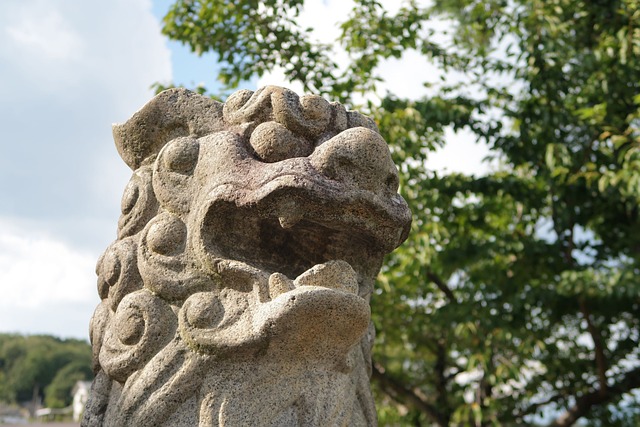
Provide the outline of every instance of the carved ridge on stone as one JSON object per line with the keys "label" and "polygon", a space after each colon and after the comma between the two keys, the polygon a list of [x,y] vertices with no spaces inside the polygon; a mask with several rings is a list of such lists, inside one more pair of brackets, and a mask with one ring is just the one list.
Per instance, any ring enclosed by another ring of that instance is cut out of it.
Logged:
{"label": "carved ridge on stone", "polygon": [[376,414],[369,388],[371,347],[374,335],[368,301],[384,256],[406,239],[412,217],[403,199],[397,194],[398,178],[386,144],[372,120],[314,95],[299,97],[288,89],[270,86],[254,91],[240,90],[223,104],[180,88],[160,93],[125,123],[112,128],[118,152],[134,172],[123,196],[117,237],[97,262],[98,292],[101,298],[90,325],[96,375],[82,426],[376,425]]}

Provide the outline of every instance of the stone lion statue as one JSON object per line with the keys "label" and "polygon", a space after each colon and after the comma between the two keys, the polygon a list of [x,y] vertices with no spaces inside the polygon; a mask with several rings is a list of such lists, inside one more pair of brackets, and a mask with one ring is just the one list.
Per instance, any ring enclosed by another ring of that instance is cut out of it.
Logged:
{"label": "stone lion statue", "polygon": [[134,173],[124,191],[116,240],[107,248],[97,263],[98,289],[101,300],[90,322],[95,375],[82,426],[369,426],[377,424],[369,383],[373,329],[370,320],[369,298],[384,255],[399,245],[407,237],[411,216],[405,201],[397,194],[398,176],[387,146],[372,120],[316,96],[299,97],[290,90],[269,86],[255,92],[244,90],[234,93],[224,104],[180,88],[160,93],[125,123],[112,129],[118,152]]}

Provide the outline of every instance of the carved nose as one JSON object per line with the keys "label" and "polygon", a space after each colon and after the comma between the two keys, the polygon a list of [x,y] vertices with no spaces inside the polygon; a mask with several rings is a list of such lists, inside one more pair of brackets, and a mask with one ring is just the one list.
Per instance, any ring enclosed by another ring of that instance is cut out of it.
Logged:
{"label": "carved nose", "polygon": [[383,138],[375,132],[366,128],[359,127],[348,129],[317,147],[310,157],[311,164],[320,172],[329,178],[350,186],[380,194],[391,192],[396,194],[398,187],[398,175],[387,145]]}

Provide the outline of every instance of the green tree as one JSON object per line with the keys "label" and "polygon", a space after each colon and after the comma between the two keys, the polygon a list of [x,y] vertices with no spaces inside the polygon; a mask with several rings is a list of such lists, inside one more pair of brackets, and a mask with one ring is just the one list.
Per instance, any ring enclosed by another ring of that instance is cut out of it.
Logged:
{"label": "green tree", "polygon": [[[289,80],[333,99],[352,104],[355,94],[365,95],[366,104],[353,106],[374,116],[401,171],[401,191],[415,215],[410,239],[387,260],[372,304],[378,334],[374,357],[374,377],[381,423],[399,425],[468,425],[531,424],[570,425],[581,419],[592,425],[637,425],[640,415],[640,285],[637,279],[640,268],[640,2],[636,0],[585,1],[581,0],[437,0],[427,7],[408,0],[393,14],[375,0],[359,0],[343,23],[341,38],[330,46],[314,43],[312,32],[296,24],[296,16],[304,6],[303,0],[178,1],[165,17],[164,33],[189,45],[197,53],[216,51],[223,65],[220,78],[229,88],[280,65]],[[382,99],[366,96],[380,85],[379,66],[386,58],[400,58],[408,50],[420,52],[444,72],[457,72],[463,83],[429,82],[437,95],[405,100],[391,93]],[[470,130],[489,146],[499,167],[484,176],[442,175],[426,168],[430,151],[444,144],[445,127]],[[430,30],[434,19],[445,19],[450,31],[445,37]],[[350,64],[333,62],[335,45],[349,52]]]}
{"label": "green tree", "polygon": [[57,407],[63,407],[68,405],[71,399],[70,392],[76,380],[91,379],[91,347],[86,341],[71,339],[63,340],[50,336],[43,335],[25,336],[10,334],[0,334],[0,401],[12,403],[32,401],[34,397],[44,399],[45,404]]}
{"label": "green tree", "polygon": [[93,376],[91,368],[91,361],[90,358],[87,360],[80,360],[69,363],[57,371],[56,375],[45,389],[45,406],[55,408],[64,408],[71,404],[73,399],[72,392],[77,381],[85,381],[90,380]]}

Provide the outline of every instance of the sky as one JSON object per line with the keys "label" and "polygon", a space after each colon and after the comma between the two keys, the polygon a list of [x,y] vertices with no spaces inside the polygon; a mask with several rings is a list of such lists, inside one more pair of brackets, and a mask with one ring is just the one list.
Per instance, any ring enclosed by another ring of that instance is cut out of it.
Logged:
{"label": "sky", "polygon": [[[95,263],[101,253],[115,237],[121,195],[131,172],[118,156],[111,135],[111,125],[126,120],[153,96],[151,84],[175,82],[191,88],[201,83],[210,88],[215,88],[215,55],[198,58],[186,48],[161,36],[161,19],[171,4],[170,0],[111,0],[107,1],[35,0],[1,0],[0,5],[0,194],[0,332],[43,333],[88,340],[88,320],[99,301],[96,288]],[[487,154],[485,147],[473,143],[468,135],[447,134],[451,144],[430,158],[430,168],[481,174],[486,168],[479,160]],[[409,96],[421,96],[423,74],[407,76],[406,69],[432,70],[423,58],[409,53],[402,58],[384,63],[380,72],[387,82],[381,89]],[[301,19],[303,25],[335,21],[336,17],[345,16],[351,2],[342,0],[309,0]],[[280,72],[275,71],[245,85],[249,90],[267,84],[285,85]],[[337,34],[336,26],[326,25],[316,29],[317,38],[328,42]]]}

